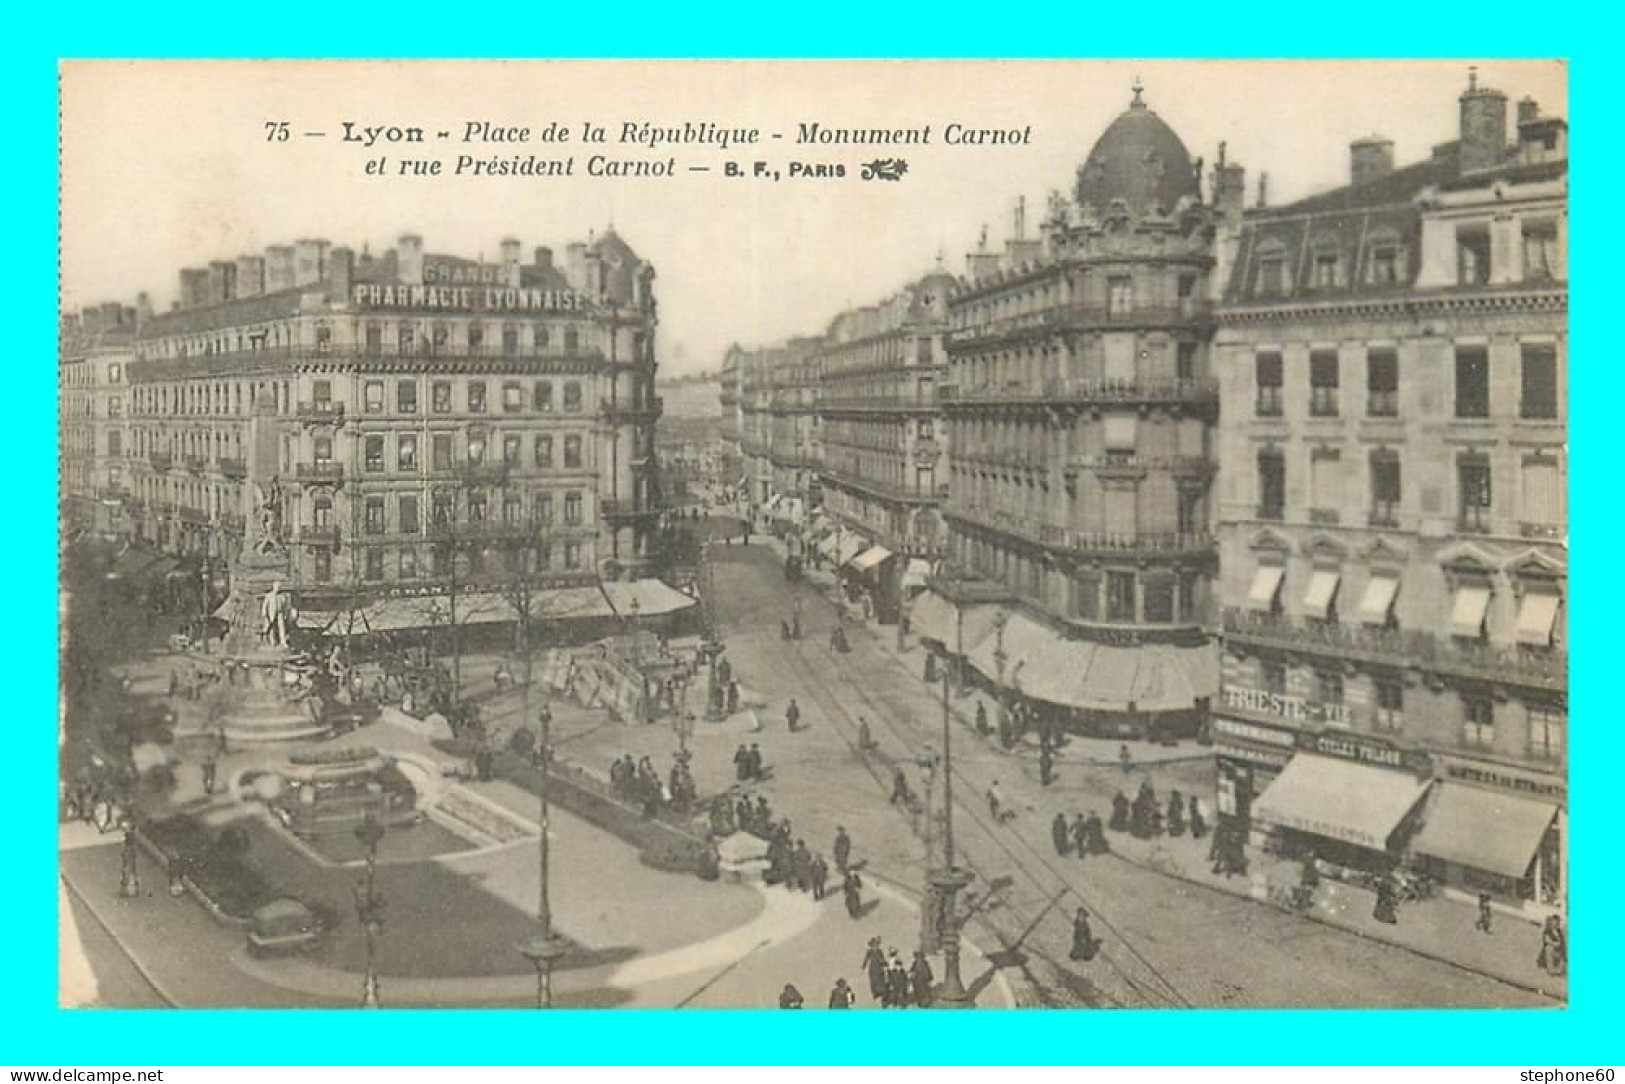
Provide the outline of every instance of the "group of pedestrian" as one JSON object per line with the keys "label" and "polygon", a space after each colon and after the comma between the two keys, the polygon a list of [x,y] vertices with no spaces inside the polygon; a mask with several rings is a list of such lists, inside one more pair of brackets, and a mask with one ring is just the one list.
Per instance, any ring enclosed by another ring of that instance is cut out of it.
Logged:
{"label": "group of pedestrian", "polygon": [[815,901],[822,901],[826,894],[829,868],[823,856],[812,852],[802,838],[790,844],[789,823],[786,819],[769,841],[768,857],[769,867],[766,876],[767,883],[779,883],[791,890],[811,893]]}
{"label": "group of pedestrian", "polygon": [[1092,855],[1103,855],[1109,853],[1111,849],[1105,834],[1104,825],[1098,814],[1092,811],[1086,816],[1081,813],[1074,814],[1070,822],[1064,813],[1057,812],[1052,822],[1052,841],[1057,855],[1064,857],[1070,854],[1082,859]]}
{"label": "group of pedestrian", "polygon": [[648,755],[635,760],[629,752],[613,763],[610,770],[610,780],[613,792],[619,797],[635,804],[650,814],[665,802],[666,796],[659,774]]}
{"label": "group of pedestrian", "polygon": [[1537,961],[1538,966],[1549,975],[1560,976],[1566,973],[1567,959],[1567,943],[1562,921],[1559,915],[1550,915],[1545,921],[1542,931],[1541,947]]}
{"label": "group of pedestrian", "polygon": [[735,829],[753,834],[765,840],[769,840],[775,835],[776,829],[771,808],[765,796],[758,793],[753,804],[749,795],[741,795],[737,800],[735,807]]}
{"label": "group of pedestrian", "polygon": [[733,757],[737,781],[743,783],[757,782],[767,779],[768,770],[764,766],[762,754],[758,745],[753,743],[749,745],[740,743]]}
{"label": "group of pedestrian", "polygon": [[1159,802],[1155,789],[1149,780],[1143,780],[1134,799],[1130,801],[1120,789],[1113,798],[1113,810],[1109,824],[1111,830],[1131,832],[1136,838],[1149,839],[1166,834],[1170,837],[1182,837],[1188,830],[1193,839],[1202,839],[1207,833],[1209,827],[1199,799],[1192,795],[1188,802],[1178,789],[1171,790],[1166,808]]}
{"label": "group of pedestrian", "polygon": [[897,949],[885,949],[879,937],[872,937],[868,942],[862,964],[866,972],[874,1001],[883,1008],[930,1007],[935,1000],[935,979],[931,968],[922,951],[914,951],[912,964],[906,968]]}
{"label": "group of pedestrian", "polygon": [[1209,860],[1212,864],[1211,871],[1228,879],[1236,875],[1247,876],[1248,862],[1245,851],[1246,831],[1239,825],[1221,821],[1215,828],[1209,852]]}

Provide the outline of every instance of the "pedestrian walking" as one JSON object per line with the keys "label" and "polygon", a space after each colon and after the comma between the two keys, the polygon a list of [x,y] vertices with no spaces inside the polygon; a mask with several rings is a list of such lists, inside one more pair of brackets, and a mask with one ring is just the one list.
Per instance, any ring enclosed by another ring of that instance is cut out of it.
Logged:
{"label": "pedestrian walking", "polygon": [[1377,921],[1392,925],[1397,924],[1397,890],[1391,875],[1384,875],[1378,884],[1373,916]]}
{"label": "pedestrian walking", "polygon": [[741,689],[738,680],[733,680],[728,683],[727,702],[727,710],[730,715],[736,713],[740,710],[741,696]]}
{"label": "pedestrian walking", "polygon": [[1085,962],[1092,960],[1098,952],[1100,941],[1094,938],[1089,920],[1089,914],[1085,908],[1079,907],[1074,915],[1072,944],[1069,956],[1072,961]]}
{"label": "pedestrian walking", "polygon": [[748,747],[742,743],[738,747],[733,757],[733,761],[736,769],[736,780],[742,782],[748,781],[751,777],[750,764],[750,756]]}
{"label": "pedestrian walking", "polygon": [[812,856],[804,840],[798,839],[791,854],[791,870],[795,888],[799,891],[807,892],[812,890]]}
{"label": "pedestrian walking", "polygon": [[976,708],[975,721],[975,726],[977,733],[984,736],[990,732],[986,706],[984,702],[978,700]]}
{"label": "pedestrian walking", "polygon": [[1086,818],[1079,812],[1074,817],[1071,827],[1072,844],[1075,854],[1080,860],[1085,858],[1089,855],[1087,825]]}
{"label": "pedestrian walking", "polygon": [[1039,769],[1041,786],[1049,787],[1053,778],[1053,754],[1047,742],[1041,746],[1039,757]]}
{"label": "pedestrian walking", "polygon": [[1052,822],[1051,828],[1053,845],[1058,856],[1066,856],[1069,850],[1070,835],[1067,820],[1064,813],[1057,812]]}
{"label": "pedestrian walking", "polygon": [[1005,811],[1003,796],[999,783],[996,779],[991,782],[986,795],[990,814],[995,823],[1003,823]]}
{"label": "pedestrian walking", "polygon": [[1085,823],[1085,835],[1089,855],[1103,855],[1111,852],[1110,845],[1106,837],[1102,820],[1096,811],[1091,811]]}
{"label": "pedestrian walking", "polygon": [[798,726],[801,715],[799,706],[796,700],[792,697],[786,710],[786,717],[788,730],[792,732],[798,731]]}
{"label": "pedestrian walking", "polygon": [[843,881],[843,895],[846,908],[851,919],[856,920],[861,917],[863,904],[861,896],[862,882],[855,870],[848,870]]}
{"label": "pedestrian walking", "polygon": [[216,787],[217,761],[212,755],[205,758],[202,764],[202,782],[205,795],[210,796],[214,795]]}
{"label": "pedestrian walking", "polygon": [[833,846],[833,856],[836,868],[843,875],[847,872],[851,854],[852,842],[844,827],[838,826]]}
{"label": "pedestrian walking", "polygon": [[1485,891],[1480,891],[1477,896],[1478,916],[1474,928],[1487,934],[1491,932],[1492,918],[1491,895]]}
{"label": "pedestrian walking", "polygon": [[1119,756],[1119,760],[1123,774],[1127,775],[1132,771],[1133,765],[1133,757],[1126,743],[1120,745]]}
{"label": "pedestrian walking", "polygon": [[1171,791],[1167,813],[1167,832],[1170,837],[1178,837],[1183,835],[1186,827],[1184,806],[1183,799],[1179,791],[1176,789]]}
{"label": "pedestrian walking", "polygon": [[1108,827],[1115,831],[1126,831],[1130,826],[1130,802],[1120,789],[1112,799],[1112,814]]}
{"label": "pedestrian walking", "polygon": [[912,805],[912,796],[904,769],[899,767],[894,770],[893,788],[889,804],[895,805],[900,804],[907,808]]}
{"label": "pedestrian walking", "polygon": [[1561,917],[1557,915],[1550,915],[1545,921],[1542,931],[1541,947],[1536,964],[1547,974],[1556,977],[1566,973],[1567,952],[1566,937]]}
{"label": "pedestrian walking", "polygon": [[896,949],[891,949],[889,957],[887,983],[888,1007],[904,1008],[908,1006],[910,999],[910,975]]}
{"label": "pedestrian walking", "polygon": [[909,973],[914,1005],[921,1008],[930,1008],[934,999],[934,975],[923,953],[916,949]]}
{"label": "pedestrian walking", "polygon": [[866,719],[860,717],[858,727],[858,746],[860,752],[866,752],[876,748],[876,743],[873,739],[869,723]]}
{"label": "pedestrian walking", "polygon": [[868,942],[861,966],[867,974],[873,1000],[883,1004],[887,985],[887,974],[885,954],[880,937],[871,937]]}
{"label": "pedestrian walking", "polygon": [[1193,795],[1189,801],[1189,819],[1192,838],[1199,840],[1207,833],[1207,826],[1199,797]]}
{"label": "pedestrian walking", "polygon": [[804,1002],[803,997],[793,984],[786,983],[779,997],[779,1009],[802,1009]]}
{"label": "pedestrian walking", "polygon": [[814,901],[822,901],[826,894],[828,874],[828,867],[822,855],[814,855],[810,869],[811,884]]}
{"label": "pedestrian walking", "polygon": [[837,978],[828,1000],[828,1008],[833,1010],[838,1009],[842,1010],[851,1009],[855,1001],[855,993],[848,984],[844,977]]}
{"label": "pedestrian walking", "polygon": [[765,775],[763,756],[758,743],[752,743],[746,751],[746,761],[747,779],[753,781],[761,781]]}

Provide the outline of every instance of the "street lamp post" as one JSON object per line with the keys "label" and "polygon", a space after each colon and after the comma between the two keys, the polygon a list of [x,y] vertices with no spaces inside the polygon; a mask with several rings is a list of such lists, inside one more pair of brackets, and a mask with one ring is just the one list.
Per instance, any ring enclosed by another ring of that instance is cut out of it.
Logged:
{"label": "street lamp post", "polygon": [[139,876],[136,828],[133,816],[125,821],[121,857],[121,869],[119,895],[124,898],[134,898],[141,896],[142,888]]}
{"label": "street lamp post", "polygon": [[540,759],[541,763],[538,775],[539,827],[538,857],[539,861],[538,933],[518,946],[519,950],[537,971],[537,1009],[553,1008],[552,977],[553,964],[567,952],[565,942],[553,934],[549,893],[549,875],[550,869],[548,784],[551,761],[550,731],[551,727],[551,711],[545,703],[538,714]]}
{"label": "street lamp post", "polygon": [[[960,921],[957,908],[957,896],[973,879],[969,871],[956,867],[953,814],[950,678],[944,667],[942,701],[943,840],[941,865],[932,870],[929,880],[941,917],[941,946],[944,958],[944,978],[937,991],[936,1004],[946,1008],[968,1008],[974,1005],[965,987],[960,972]],[[963,612],[956,604],[957,640],[963,648]]]}
{"label": "street lamp post", "polygon": [[361,1008],[379,1008],[379,981],[376,968],[376,944],[384,922],[385,899],[376,891],[376,868],[378,847],[385,833],[384,827],[373,814],[369,813],[355,830],[355,835],[365,848],[366,872],[364,886],[356,890],[357,917],[365,936],[365,955],[366,961]]}
{"label": "street lamp post", "polygon": [[997,731],[1001,745],[1008,748],[1010,731],[1007,709],[1008,694],[1005,685],[1005,674],[1008,657],[1004,647],[1005,632],[1008,621],[1008,613],[1002,610],[994,618],[995,640],[994,662],[996,666],[997,682],[996,693]]}

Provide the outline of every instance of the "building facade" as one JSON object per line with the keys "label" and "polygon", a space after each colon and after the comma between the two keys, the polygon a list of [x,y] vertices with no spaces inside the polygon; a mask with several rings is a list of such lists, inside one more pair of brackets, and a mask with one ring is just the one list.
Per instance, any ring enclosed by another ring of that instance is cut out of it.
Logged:
{"label": "building facade", "polygon": [[[1505,96],[1473,84],[1460,99],[1460,140],[1436,148],[1430,159],[1395,169],[1392,144],[1376,136],[1352,143],[1348,185],[1290,205],[1253,211],[1220,249],[1228,268],[1214,354],[1225,409],[1217,522],[1225,611],[1222,697],[1213,728],[1221,758],[1220,813],[1245,822],[1257,842],[1377,869],[1408,860],[1449,884],[1535,907],[1560,905],[1564,890],[1566,779],[1567,412],[1566,125],[1524,101],[1509,139]],[[1357,795],[1339,816],[1314,804]]]}
{"label": "building facade", "polygon": [[1202,199],[1197,169],[1176,133],[1139,99],[1099,138],[1080,169],[1070,199],[1055,193],[1037,239],[1025,239],[1022,209],[1002,254],[983,246],[969,257],[968,278],[951,298],[947,382],[940,391],[953,462],[946,504],[951,562],[985,604],[991,589],[1002,598],[998,638],[967,655],[985,676],[1043,706],[1062,724],[1096,734],[1198,733],[1218,692],[1216,648],[1208,631],[1217,554],[1209,522],[1218,392],[1209,361],[1215,236],[1222,212]]}
{"label": "building facade", "polygon": [[[957,281],[944,271],[926,276],[878,305],[845,312],[833,321],[816,354],[821,372],[820,412],[823,420],[822,507],[836,522],[869,544],[855,587],[869,593],[880,621],[898,621],[913,590],[924,587],[943,551],[945,529],[938,508],[947,490],[948,448],[937,393],[946,374],[945,340],[948,323],[948,303]],[[839,542],[828,542],[831,558],[840,556]]]}
{"label": "building facade", "polygon": [[[356,592],[375,598],[435,594],[455,575],[472,589],[519,575],[560,586],[652,576],[657,526],[654,433],[662,405],[656,391],[654,270],[611,231],[593,241],[569,245],[561,265],[545,247],[523,262],[519,241],[503,241],[496,263],[431,253],[411,234],[378,258],[312,239],[181,273],[181,296],[173,311],[141,319],[128,367],[127,510],[131,537],[168,553],[229,561],[238,551],[255,489],[272,496],[291,547],[293,590],[301,611],[319,611]],[[250,478],[250,440],[273,440],[274,477]]]}
{"label": "building facade", "polygon": [[133,359],[138,314],[135,308],[107,303],[64,318],[60,331],[60,421],[64,528],[70,536],[88,532],[103,538],[119,538],[127,529],[125,504],[129,495],[128,436],[129,366]]}

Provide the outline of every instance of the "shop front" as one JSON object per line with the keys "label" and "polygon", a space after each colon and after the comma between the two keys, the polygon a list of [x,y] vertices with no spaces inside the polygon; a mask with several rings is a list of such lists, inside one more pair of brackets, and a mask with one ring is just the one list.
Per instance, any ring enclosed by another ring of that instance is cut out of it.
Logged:
{"label": "shop front", "polygon": [[1534,772],[1454,758],[1441,758],[1438,781],[1411,850],[1421,866],[1448,891],[1473,896],[1486,891],[1503,904],[1541,914],[1562,911],[1565,891],[1566,789],[1561,782]]}
{"label": "shop front", "polygon": [[[1333,865],[1373,873],[1386,873],[1400,864],[1417,821],[1416,815],[1432,782],[1425,774],[1317,752],[1299,751],[1253,803],[1251,811],[1255,840],[1263,851],[1297,858],[1309,854]],[[1317,748],[1327,735],[1302,735],[1310,741],[1299,748]]]}

